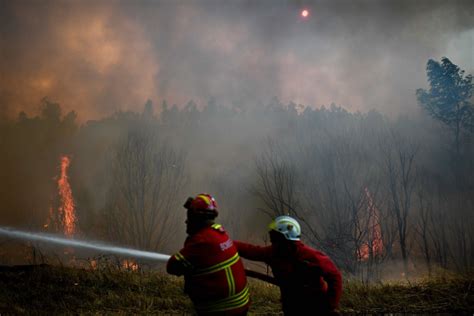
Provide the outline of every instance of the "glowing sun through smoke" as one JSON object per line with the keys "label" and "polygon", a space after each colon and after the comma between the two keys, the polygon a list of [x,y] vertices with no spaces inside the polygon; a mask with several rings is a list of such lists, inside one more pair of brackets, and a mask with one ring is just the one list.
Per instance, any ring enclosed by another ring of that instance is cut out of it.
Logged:
{"label": "glowing sun through smoke", "polygon": [[301,14],[301,17],[305,18],[309,17],[309,11],[307,9],[303,9],[305,10],[302,10],[300,14]]}

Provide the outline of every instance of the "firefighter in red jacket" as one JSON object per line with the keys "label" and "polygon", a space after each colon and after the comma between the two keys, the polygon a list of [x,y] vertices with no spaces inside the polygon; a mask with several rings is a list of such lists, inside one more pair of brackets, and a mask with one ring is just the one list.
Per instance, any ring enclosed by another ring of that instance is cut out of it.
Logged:
{"label": "firefighter in red jacket", "polygon": [[207,194],[200,194],[193,198],[188,198],[184,206],[187,210],[186,231],[188,235],[183,248],[169,259],[167,266],[167,273],[179,276],[184,275],[185,281],[185,291],[191,299],[199,315],[246,315],[249,307],[249,292],[244,267],[236,248],[222,226],[213,222],[218,214],[217,205],[213,197]]}
{"label": "firefighter in red jacket", "polygon": [[299,224],[294,218],[287,216],[279,216],[269,225],[271,245],[266,247],[257,246],[237,241],[234,242],[241,257],[251,260],[264,262],[270,266],[275,279],[275,283],[280,287],[282,308],[285,315],[338,315],[337,310],[342,291],[342,280],[341,273],[328,256],[321,252],[307,246],[300,241],[301,228]]}

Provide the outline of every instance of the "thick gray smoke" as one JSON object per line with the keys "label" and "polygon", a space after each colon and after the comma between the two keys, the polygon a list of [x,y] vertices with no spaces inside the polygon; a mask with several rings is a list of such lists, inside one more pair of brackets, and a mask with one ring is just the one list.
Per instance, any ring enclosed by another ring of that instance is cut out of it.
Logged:
{"label": "thick gray smoke", "polygon": [[[35,114],[39,107],[39,100],[45,96],[60,103],[68,111],[72,109],[79,112],[81,120],[106,116],[117,110],[136,110],[148,99],[159,105],[163,99],[182,106],[192,98],[201,105],[214,96],[219,103],[248,104],[266,103],[275,95],[285,103],[291,102],[317,107],[334,103],[354,111],[376,109],[389,115],[416,110],[414,88],[426,86],[425,67],[427,59],[448,56],[453,62],[469,72],[473,70],[474,5],[472,1],[365,1],[285,1],[281,0],[253,1],[236,0],[232,1],[38,1],[26,0],[12,1],[0,0],[0,105],[3,111],[15,116],[20,109]],[[304,7],[310,11],[309,18],[303,19],[299,14]]]}
{"label": "thick gray smoke", "polygon": [[[362,261],[354,255],[369,243],[370,225],[361,226],[370,204],[379,208],[387,258],[403,258],[407,270],[409,245],[418,243],[412,253],[420,262],[452,255],[449,261],[435,262],[442,268],[471,269],[472,261],[459,262],[459,258],[471,258],[472,251],[463,246],[472,240],[473,172],[472,120],[453,121],[453,111],[433,120],[426,111],[421,115],[412,115],[423,108],[417,104],[416,90],[428,88],[426,62],[436,63],[445,56],[467,74],[473,72],[474,1],[329,0],[325,1],[176,0],[70,1],[0,0],[0,151],[0,210],[0,225],[31,231],[61,232],[65,223],[57,182],[59,158],[65,155],[71,156],[70,185],[76,205],[77,234],[149,251],[176,251],[185,238],[183,201],[189,196],[204,192],[214,194],[219,206],[219,220],[234,238],[260,242],[268,241],[266,225],[274,215],[293,213],[304,222],[306,240],[331,254],[349,273],[358,273]],[[0,259],[10,257],[10,252],[0,247]],[[308,10],[310,16],[301,16],[302,9]],[[462,127],[457,133],[451,121]],[[438,246],[438,240],[446,241],[444,247]],[[24,251],[35,250],[27,244]]]}

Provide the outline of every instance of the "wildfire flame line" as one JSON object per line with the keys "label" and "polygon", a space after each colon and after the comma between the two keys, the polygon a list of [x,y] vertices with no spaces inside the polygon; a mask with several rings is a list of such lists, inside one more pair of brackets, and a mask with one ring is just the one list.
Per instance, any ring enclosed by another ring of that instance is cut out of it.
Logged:
{"label": "wildfire flame line", "polygon": [[365,187],[365,192],[368,204],[367,210],[368,212],[368,231],[367,242],[361,245],[359,252],[359,260],[363,261],[367,260],[371,257],[374,257],[383,253],[383,243],[380,224],[378,211],[375,205],[368,189]]}
{"label": "wildfire flame line", "polygon": [[72,192],[67,172],[71,162],[70,158],[66,155],[61,157],[61,163],[60,176],[57,182],[58,186],[59,195],[61,200],[61,205],[59,208],[59,212],[62,216],[64,227],[64,234],[69,237],[73,236],[75,232],[75,224],[76,220],[75,213],[75,204],[73,199]]}

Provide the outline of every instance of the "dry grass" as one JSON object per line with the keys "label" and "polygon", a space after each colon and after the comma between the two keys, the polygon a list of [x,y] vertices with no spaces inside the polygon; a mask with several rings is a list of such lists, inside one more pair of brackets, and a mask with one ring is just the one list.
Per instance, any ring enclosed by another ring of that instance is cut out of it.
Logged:
{"label": "dry grass", "polygon": [[[117,314],[121,315],[138,314],[180,315],[193,313],[192,303],[183,292],[183,280],[157,271],[134,272],[111,268],[96,270],[89,270],[41,265],[42,266],[14,267],[0,269],[0,314],[42,314],[46,315],[69,314]],[[420,313],[430,314],[437,313],[446,313],[471,315],[474,311],[474,291],[473,278],[453,276],[418,281],[414,283],[382,283],[368,286],[355,281],[345,283],[341,309],[344,314]],[[256,280],[250,279],[252,298],[251,314],[262,315],[272,315],[281,313],[278,288]]]}
{"label": "dry grass", "polygon": [[394,282],[380,283],[368,285],[355,281],[347,282],[344,288],[344,293],[341,302],[344,311],[348,313],[358,313],[379,314],[392,313],[429,314],[429,315],[442,313],[461,314],[472,315],[474,311],[474,279],[470,277],[452,276],[444,276],[442,277],[435,277],[428,279],[421,279],[415,282]]}

